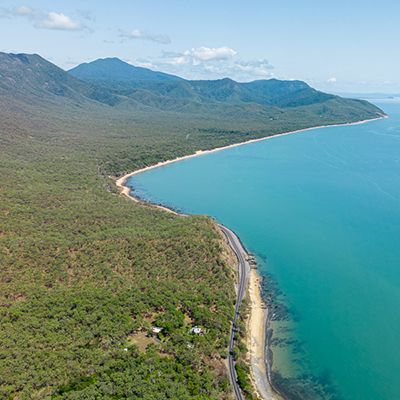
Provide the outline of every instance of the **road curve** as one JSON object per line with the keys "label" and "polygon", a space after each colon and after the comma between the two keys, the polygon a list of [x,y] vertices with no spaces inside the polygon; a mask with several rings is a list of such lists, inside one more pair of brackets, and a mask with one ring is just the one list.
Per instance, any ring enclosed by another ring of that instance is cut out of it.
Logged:
{"label": "road curve", "polygon": [[227,240],[229,245],[236,254],[238,261],[238,277],[237,298],[235,308],[235,314],[233,319],[228,351],[228,366],[230,378],[234,391],[236,400],[244,400],[244,397],[238,383],[235,367],[235,360],[233,355],[233,351],[237,326],[237,322],[239,315],[240,306],[245,295],[248,283],[250,270],[250,266],[247,260],[245,249],[237,236],[234,232],[224,226],[219,224],[220,228],[224,234]]}

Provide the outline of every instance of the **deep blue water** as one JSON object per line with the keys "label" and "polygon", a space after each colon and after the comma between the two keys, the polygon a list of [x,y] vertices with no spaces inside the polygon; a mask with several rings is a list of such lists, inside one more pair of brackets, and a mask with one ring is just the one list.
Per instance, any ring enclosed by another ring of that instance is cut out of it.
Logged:
{"label": "deep blue water", "polygon": [[258,257],[260,274],[265,277],[264,285],[265,293],[272,293],[277,304],[273,323],[273,369],[277,383],[294,392],[305,391],[304,398],[320,397],[354,400],[394,400],[400,397],[400,102],[380,104],[389,115],[389,119],[348,127],[324,128],[242,146],[173,164],[132,177],[129,182],[139,197],[179,209],[186,213],[210,215],[237,232],[248,249]]}

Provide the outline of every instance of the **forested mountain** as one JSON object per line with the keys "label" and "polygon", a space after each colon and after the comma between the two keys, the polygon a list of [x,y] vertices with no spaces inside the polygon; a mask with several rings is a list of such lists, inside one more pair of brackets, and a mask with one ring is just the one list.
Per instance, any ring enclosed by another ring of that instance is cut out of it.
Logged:
{"label": "forested mountain", "polygon": [[178,81],[183,79],[176,76],[156,71],[141,67],[134,66],[123,61],[117,58],[105,58],[103,59],[98,59],[89,63],[83,63],[69,70],[70,74],[80,79],[98,83],[144,81]]}
{"label": "forested mountain", "polygon": [[378,108],[366,101],[347,99],[317,91],[302,81],[281,81],[274,79],[240,83],[227,78],[213,81],[190,81],[141,68],[134,67],[117,59],[98,60],[75,68],[72,72],[75,77],[37,55],[0,53],[0,91],[3,97],[33,105],[57,105],[63,107],[69,106],[95,108],[101,105],[112,107],[124,113],[139,111],[152,113],[167,112],[193,114],[203,117],[212,115],[216,118],[241,119],[256,119],[268,125],[272,119],[285,124],[301,120],[310,125],[318,124],[317,119],[324,123],[352,122],[356,120],[373,118],[382,113]]}
{"label": "forested mountain", "polygon": [[92,85],[75,78],[63,70],[36,54],[31,55],[27,54],[12,54],[0,53],[0,92],[2,96],[6,97],[19,99],[25,102],[39,103],[43,104],[50,103],[63,103],[67,102],[82,103],[87,103],[93,101],[113,105],[119,100],[110,91],[97,86]]}
{"label": "forested mountain", "polygon": [[[380,112],[375,106],[360,100],[344,99],[334,95],[323,93],[312,88],[303,81],[283,81],[274,79],[240,83],[228,78],[216,80],[189,81],[181,78],[133,66],[116,58],[110,59],[101,59],[86,64],[82,64],[69,71],[74,76],[90,83],[95,83],[114,92],[150,107],[163,110],[186,112],[205,112],[204,106],[209,105],[211,111],[216,105],[220,113],[229,110],[230,106],[245,105],[249,111],[257,112],[260,106],[266,110],[276,107],[284,109],[324,104],[327,112],[335,113],[339,107],[346,107],[349,113],[362,113],[365,118],[368,113]],[[253,110],[248,108],[253,106]]]}
{"label": "forested mountain", "polygon": [[[37,55],[1,53],[0,58],[0,326],[0,399],[157,399],[204,400],[231,399],[231,389],[225,365],[231,320],[234,314],[234,260],[210,218],[197,216],[182,218],[136,203],[118,195],[114,177],[144,166],[195,152],[297,129],[326,124],[349,122],[375,117],[383,112],[370,104],[323,94],[300,82],[265,81],[242,84],[229,80],[199,82],[181,81],[145,82],[129,81],[126,88],[113,80],[107,85],[80,80]],[[206,334],[193,336],[190,329],[200,325]],[[152,326],[164,328],[160,334],[153,335]],[[246,352],[245,347],[239,345],[235,352]],[[245,327],[241,326],[237,335],[244,335]]]}

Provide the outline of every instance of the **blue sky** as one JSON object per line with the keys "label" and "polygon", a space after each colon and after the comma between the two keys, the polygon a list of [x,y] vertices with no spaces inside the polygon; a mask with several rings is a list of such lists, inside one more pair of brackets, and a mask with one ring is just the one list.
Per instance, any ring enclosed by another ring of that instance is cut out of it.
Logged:
{"label": "blue sky", "polygon": [[286,0],[208,1],[159,0],[75,1],[44,0],[20,1],[0,0],[0,51],[38,53],[66,70],[82,62],[104,57],[115,56],[132,63],[196,79],[212,79],[228,76],[241,81],[274,77],[285,79],[301,79],[320,89],[339,92],[400,92],[400,52],[397,47],[400,36],[400,1],[342,0]]}

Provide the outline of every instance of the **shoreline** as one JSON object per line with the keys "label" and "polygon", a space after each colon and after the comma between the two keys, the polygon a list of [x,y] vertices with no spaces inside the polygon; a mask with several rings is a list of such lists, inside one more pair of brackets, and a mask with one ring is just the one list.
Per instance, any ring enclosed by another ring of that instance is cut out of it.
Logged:
{"label": "shoreline", "polygon": [[[248,345],[248,350],[250,361],[250,376],[255,390],[259,398],[263,400],[284,400],[284,397],[279,394],[275,389],[271,381],[271,370],[272,366],[268,354],[269,349],[267,336],[268,332],[269,311],[263,299],[260,283],[262,278],[259,274],[257,269],[251,269],[247,286],[250,306],[250,311],[247,324],[248,328],[246,333]],[[317,126],[298,130],[291,131],[250,140],[208,150],[199,150],[192,154],[161,162],[150,166],[144,167],[122,176],[115,180],[116,185],[121,193],[137,203],[147,205],[173,214],[179,216],[185,216],[185,215],[165,206],[160,205],[147,202],[134,195],[131,187],[126,186],[127,180],[132,176],[177,162],[196,157],[213,153],[231,148],[289,135],[318,129],[358,125],[383,119],[388,117],[386,114],[376,118],[350,123]]]}
{"label": "shoreline", "polygon": [[[126,181],[131,177],[138,174],[157,168],[188,159],[214,153],[236,147],[258,142],[289,135],[325,128],[331,128],[338,127],[359,125],[387,118],[387,115],[383,115],[376,118],[358,121],[351,123],[336,124],[330,125],[324,125],[307,128],[275,134],[259,138],[236,143],[208,150],[199,150],[194,153],[168,160],[159,162],[150,166],[140,168],[132,172],[126,174],[116,179],[115,183],[121,193],[136,202],[146,204],[146,202],[135,196],[131,192],[131,188],[125,185]],[[169,208],[160,205],[152,204],[153,206],[178,215],[179,214]]]}
{"label": "shoreline", "polygon": [[250,366],[251,378],[258,397],[264,400],[285,400],[274,387],[271,378],[271,364],[268,358],[268,343],[267,339],[269,320],[269,311],[263,299],[260,283],[262,278],[256,269],[251,269],[248,288],[250,306],[250,314],[248,320],[247,343],[250,360]]}

